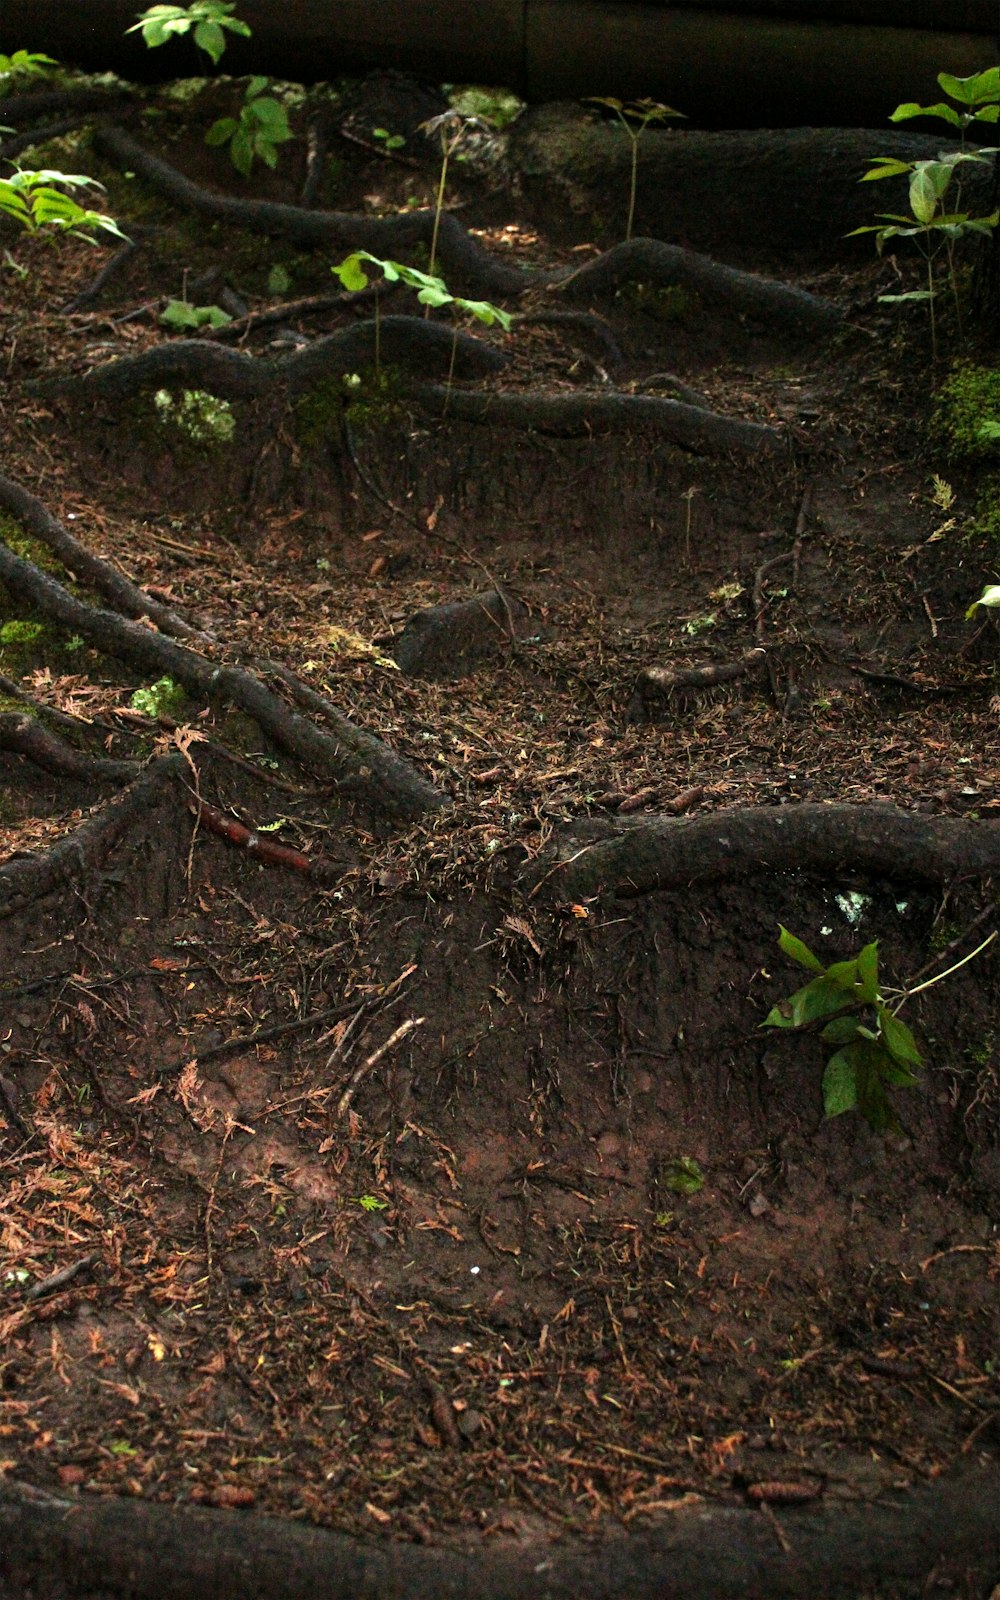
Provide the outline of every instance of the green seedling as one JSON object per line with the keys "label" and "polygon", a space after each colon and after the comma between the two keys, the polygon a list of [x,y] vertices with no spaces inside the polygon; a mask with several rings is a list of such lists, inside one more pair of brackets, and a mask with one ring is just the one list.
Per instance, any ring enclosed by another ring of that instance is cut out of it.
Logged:
{"label": "green seedling", "polygon": [[370,1194],[364,1194],[356,1198],[355,1203],[364,1211],[369,1214],[383,1211],[388,1209],[388,1202]]}
{"label": "green seedling", "polygon": [[103,186],[87,176],[43,169],[31,171],[22,170],[0,180],[0,214],[8,216],[28,233],[36,233],[47,230],[88,238],[94,229],[110,233],[119,238],[126,238],[113,219],[79,204],[68,191],[100,190]]}
{"label": "green seedling", "polygon": [[[369,286],[369,267],[375,267],[385,282],[399,283],[416,291],[418,301],[429,309],[448,306],[454,313],[470,315],[488,327],[498,323],[506,333],[511,331],[513,316],[490,302],[473,300],[452,295],[441,278],[395,261],[379,258],[366,251],[356,251],[330,269],[347,291],[358,292]],[[378,295],[376,291],[375,316],[376,372],[380,374],[380,325]],[[448,382],[450,386],[453,371],[458,328],[456,320]]]}
{"label": "green seedling", "polygon": [[230,403],[207,391],[186,389],[177,397],[165,388],[154,393],[154,404],[159,421],[165,427],[174,429],[188,441],[202,449],[209,450],[231,443],[235,434],[236,422]]}
{"label": "green seedling", "polygon": [[161,717],[173,717],[182,706],[186,698],[183,688],[169,677],[163,677],[148,687],[137,689],[130,698],[130,707],[146,716],[157,719]]}
{"label": "green seedling", "polygon": [[651,124],[668,120],[685,118],[685,114],[652,99],[646,98],[625,102],[613,97],[595,97],[589,97],[591,103],[605,107],[612,112],[631,142],[630,186],[625,238],[631,241],[636,205],[639,143],[643,135]]}
{"label": "green seedling", "polygon": [[139,14],[139,19],[126,33],[141,31],[145,44],[150,48],[161,46],[172,38],[191,34],[195,45],[209,56],[216,67],[227,46],[226,32],[249,38],[252,31],[249,25],[233,16],[235,5],[232,0],[195,0],[187,7],[159,3]]}
{"label": "green seedling", "polygon": [[988,164],[987,157],[997,154],[997,146],[983,146],[972,152],[965,148],[968,129],[977,123],[996,125],[1000,111],[1000,66],[962,79],[942,72],[936,81],[956,105],[941,102],[925,108],[912,101],[898,106],[889,120],[900,122],[919,116],[933,116],[959,132],[962,144],[960,151],[942,152],[937,160],[903,161],[893,157],[877,157],[861,182],[908,176],[910,215],[881,213],[879,222],[853,230],[850,236],[873,232],[878,253],[893,238],[912,238],[926,265],[926,288],[878,297],[883,304],[925,300],[928,306],[933,358],[938,359],[936,303],[939,295],[940,261],[944,258],[946,279],[951,289],[961,332],[961,310],[955,264],[955,247],[969,236],[989,234],[999,224],[1000,212],[974,218],[961,209],[961,173],[970,164]]}
{"label": "green seedling", "polygon": [[810,982],[772,1008],[762,1026],[797,1031],[819,1028],[823,1041],[836,1047],[827,1062],[822,1081],[824,1113],[829,1118],[857,1109],[875,1132],[900,1129],[889,1098],[892,1088],[914,1086],[923,1059],[910,1030],[898,1017],[905,1002],[946,978],[980,954],[998,937],[995,931],[972,952],[941,973],[909,989],[882,989],[879,977],[877,940],[866,945],[856,957],[825,966],[803,942],[781,925],[779,943],[782,952],[813,975]]}
{"label": "green seedling", "polygon": [[233,318],[217,305],[205,306],[194,306],[183,300],[170,299],[158,318],[162,325],[176,332],[193,331],[205,327],[217,328],[228,324]]}
{"label": "green seedling", "polygon": [[824,1111],[828,1119],[856,1108],[875,1131],[899,1128],[888,1097],[891,1087],[909,1087],[918,1082],[914,1071],[924,1063],[910,1030],[888,1006],[879,985],[877,940],[866,945],[857,957],[825,966],[803,942],[781,926],[779,947],[791,960],[814,974],[810,982],[774,1007],[761,1026],[797,1030],[822,1023],[821,1038],[837,1047],[827,1062],[822,1083]]}
{"label": "green seedling", "polygon": [[980,597],[968,609],[966,613],[966,620],[971,619],[980,607],[989,609],[1000,608],[1000,585],[990,585],[985,587]]}
{"label": "green seedling", "polygon": [[441,162],[435,202],[435,210],[429,261],[429,274],[434,275],[441,217],[443,213],[445,189],[450,158],[455,154],[462,141],[473,128],[486,129],[488,125],[479,117],[466,115],[457,109],[453,108],[448,111],[427,120],[418,127],[429,136],[437,135],[441,154]]}
{"label": "green seedling", "polygon": [[54,59],[42,53],[19,50],[8,56],[0,51],[0,83],[11,77],[44,75],[58,64]]}
{"label": "green seedling", "polygon": [[391,133],[383,127],[372,128],[372,137],[388,151],[394,151],[403,147],[407,140],[401,135]]}
{"label": "green seedling", "polygon": [[248,177],[255,158],[261,159],[268,167],[275,169],[279,145],[293,137],[285,109],[278,100],[265,94],[269,81],[266,77],[256,76],[251,78],[244,92],[244,102],[237,117],[225,117],[216,121],[204,136],[208,146],[217,147],[228,144],[232,164],[244,177]]}
{"label": "green seedling", "polygon": [[451,107],[467,118],[477,118],[493,129],[501,131],[517,119],[525,108],[525,102],[507,88],[476,85],[467,85],[452,89],[448,96]]}

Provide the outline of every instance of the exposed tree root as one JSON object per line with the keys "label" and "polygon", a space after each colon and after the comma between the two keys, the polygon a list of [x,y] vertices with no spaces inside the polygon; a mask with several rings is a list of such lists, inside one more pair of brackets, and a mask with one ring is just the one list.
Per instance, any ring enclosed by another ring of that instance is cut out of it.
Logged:
{"label": "exposed tree root", "polygon": [[739,660],[691,668],[675,669],[654,666],[644,669],[639,675],[629,711],[629,720],[643,720],[650,715],[656,703],[669,700],[679,691],[696,691],[735,681],[764,665],[767,651],[758,647],[747,652]]}
{"label": "exposed tree root", "polygon": [[15,481],[0,474],[0,507],[11,513],[27,530],[55,555],[67,570],[110,602],[122,615],[136,619],[146,616],[163,632],[175,637],[205,643],[212,643],[211,636],[193,627],[176,613],[133,584],[109,563],[91,553],[52,516],[42,502]]}
{"label": "exposed tree root", "polygon": [[114,400],[125,399],[144,390],[171,384],[204,389],[225,400],[254,399],[273,393],[279,385],[287,394],[299,394],[349,373],[360,365],[369,366],[379,357],[391,365],[474,378],[502,369],[510,359],[503,351],[461,331],[418,317],[393,316],[358,324],[333,333],[279,358],[258,357],[202,339],[172,340],[132,356],[111,360],[81,375],[73,375],[33,385],[33,392],[48,395],[70,392]]}
{"label": "exposed tree root", "polygon": [[612,294],[629,282],[643,282],[665,287],[680,286],[696,294],[704,310],[723,310],[788,330],[817,333],[832,331],[841,322],[841,313],[835,305],[787,284],[728,267],[705,255],[651,238],[635,238],[553,280],[553,287],[566,295],[591,297],[595,294]]}
{"label": "exposed tree root", "polygon": [[178,782],[188,769],[181,755],[171,755],[154,760],[130,787],[103,804],[77,828],[41,854],[11,860],[0,866],[0,917],[9,916],[44,895],[69,883],[86,881],[100,865],[117,842],[128,832],[141,824],[150,811],[162,803],[171,785]]}
{"label": "exposed tree root", "polygon": [[985,1593],[997,1574],[1000,1551],[995,1481],[990,1471],[961,1473],[874,1503],[787,1507],[779,1520],[744,1507],[683,1504],[647,1528],[586,1541],[486,1540],[478,1547],[431,1547],[387,1541],[372,1544],[294,1522],[156,1504],[133,1498],[58,1498],[7,1482],[0,1488],[0,1593],[16,1600],[204,1600],[315,1600],[464,1600],[471,1591],[487,1600],[800,1600],[811,1593],[842,1600],[873,1592],[916,1600],[932,1581],[960,1593]]}
{"label": "exposed tree root", "polygon": [[378,812],[412,820],[443,805],[445,798],[417,772],[372,735],[354,726],[331,705],[324,712],[329,732],[300,716],[247,669],[213,662],[148,627],[83,602],[33,564],[15,555],[0,541],[0,583],[32,609],[107,654],[155,676],[167,675],[197,698],[234,705],[252,717],[277,746],[317,776],[333,779],[345,795],[362,797]]}
{"label": "exposed tree root", "polygon": [[435,416],[562,436],[571,436],[648,431],[694,454],[716,455],[737,452],[777,454],[788,449],[787,435],[769,426],[726,417],[675,400],[619,393],[587,392],[534,394],[517,392],[485,393],[463,391],[432,383],[418,383],[409,392],[411,398]]}
{"label": "exposed tree root", "polygon": [[[551,272],[529,271],[497,260],[481,247],[450,212],[440,217],[436,253],[452,291],[498,296],[514,295],[531,288],[550,288],[575,295],[613,293],[628,281],[647,281],[663,286],[682,285],[696,294],[708,310],[723,310],[805,334],[831,332],[841,321],[841,312],[829,302],[788,285],[726,267],[706,256],[652,239],[632,239],[579,268]],[[287,237],[301,245],[396,255],[420,243],[429,244],[434,228],[434,212],[424,211],[374,219],[347,213],[308,211],[298,207],[220,195],[201,187],[149,152],[119,127],[98,128],[94,143],[103,154],[136,173],[177,204],[254,232]]]}
{"label": "exposed tree root", "polygon": [[546,867],[532,866],[533,890],[550,896],[582,898],[602,894],[628,897],[701,882],[722,882],[763,873],[800,871],[835,879],[858,873],[892,880],[942,885],[962,876],[981,879],[1000,872],[1000,823],[917,815],[890,805],[805,804],[750,808],[675,820],[661,818],[633,825],[602,824],[595,840],[595,827],[569,829],[558,845],[560,860]]}
{"label": "exposed tree root", "polygon": [[24,756],[38,766],[59,776],[74,780],[109,780],[115,782],[129,782],[141,772],[141,764],[135,761],[106,759],[82,753],[47,731],[35,717],[27,713],[0,712],[0,748]]}
{"label": "exposed tree root", "polygon": [[[434,212],[427,210],[374,219],[350,213],[311,211],[292,205],[235,198],[204,189],[151,153],[119,127],[104,127],[95,132],[95,147],[121,166],[133,171],[176,204],[226,223],[269,236],[281,236],[303,246],[338,252],[365,249],[383,257],[400,258],[421,242],[429,246],[434,228]],[[515,294],[541,278],[493,259],[449,213],[441,216],[436,254],[452,291],[498,295]]]}

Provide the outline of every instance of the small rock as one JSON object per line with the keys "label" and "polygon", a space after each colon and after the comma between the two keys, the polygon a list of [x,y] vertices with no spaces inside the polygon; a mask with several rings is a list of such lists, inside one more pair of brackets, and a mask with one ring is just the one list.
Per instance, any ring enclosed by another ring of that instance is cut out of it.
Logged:
{"label": "small rock", "polygon": [[467,1439],[472,1439],[484,1426],[484,1417],[480,1412],[472,1408],[467,1408],[457,1417],[457,1427],[460,1434]]}
{"label": "small rock", "polygon": [[755,1190],[750,1197],[748,1203],[748,1209],[754,1218],[759,1218],[771,1210],[770,1203],[761,1190]]}

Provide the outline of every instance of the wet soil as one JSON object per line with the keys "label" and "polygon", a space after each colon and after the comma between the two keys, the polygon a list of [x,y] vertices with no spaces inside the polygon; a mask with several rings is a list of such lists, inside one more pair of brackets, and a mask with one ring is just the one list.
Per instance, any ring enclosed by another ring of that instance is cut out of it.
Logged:
{"label": "wet soil", "polygon": [[[820,338],[635,280],[547,323],[552,290],[499,298],[524,324],[474,331],[510,361],[430,414],[395,373],[365,371],[353,413],[341,382],[232,402],[233,439],[207,443],[168,423],[148,389],[115,402],[51,385],[170,339],[157,319],[167,296],[266,313],[280,298],[331,292],[330,255],[199,220],[97,158],[47,144],[37,164],[90,163],[138,245],[86,309],[59,310],[94,279],[92,246],[18,237],[4,270],[4,472],[30,490],[79,540],[218,641],[219,661],[281,662],[435,785],[443,807],[409,826],[295,763],[245,715],[195,701],[150,702],[150,674],[55,629],[3,647],[4,707],[32,702],[71,718],[90,754],[184,760],[139,824],[57,892],[4,903],[0,1235],[0,1467],[17,1484],[80,1501],[102,1495],[277,1515],[375,1539],[470,1547],[494,1537],[558,1539],[655,1526],[677,1506],[749,1505],[792,1526],[799,1508],[862,1506],[996,1462],[1000,1054],[996,944],[906,1004],[926,1064],[917,1087],[893,1093],[897,1126],[874,1133],[858,1115],[823,1119],[821,1039],[760,1030],[769,1009],[802,981],[776,947],[779,923],[834,961],[877,939],[884,982],[901,988],[958,963],[996,927],[990,880],[931,882],[843,869],[820,878],[798,863],[692,888],[560,897],[558,852],[661,814],[694,815],[831,800],[997,824],[996,628],[963,616],[996,564],[975,517],[977,479],[929,443],[926,330],[875,299],[910,263],[788,253],[781,279],[839,307],[844,320]],[[367,219],[434,202],[435,157],[415,123],[442,105],[433,91],[382,77],[334,110],[318,204]],[[546,227],[545,202],[485,140],[455,172],[448,200],[489,253],[542,272],[598,256],[583,217]],[[780,431],[781,450],[680,443],[646,420],[602,431],[518,419],[501,398],[680,394],[718,414]],[[0,844],[9,863],[44,853],[110,801],[119,784],[53,775],[5,748]],[[158,100],[132,130],[200,185],[294,203],[306,175],[303,139],[249,187],[199,140],[212,107]],[[370,300],[246,326],[239,348],[273,358],[372,312]],[[723,668],[757,648],[763,659],[732,680],[658,693],[647,669]],[[434,648],[396,655],[405,624],[440,605],[420,626]],[[247,834],[297,851],[307,869],[244,849]],[[761,264],[722,236],[713,254],[735,268]],[[381,148],[374,127],[406,131],[401,162]],[[482,420],[461,413],[460,395],[489,396]],[[211,831],[203,803],[243,829]],[[4,621],[25,615],[2,589]]]}

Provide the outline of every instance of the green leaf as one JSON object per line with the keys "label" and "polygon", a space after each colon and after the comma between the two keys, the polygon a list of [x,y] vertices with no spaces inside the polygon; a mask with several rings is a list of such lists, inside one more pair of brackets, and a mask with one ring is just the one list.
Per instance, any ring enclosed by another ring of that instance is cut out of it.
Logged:
{"label": "green leaf", "polygon": [[874,941],[863,947],[857,958],[857,968],[859,983],[858,999],[872,1005],[879,995],[878,982],[878,942]]}
{"label": "green leaf", "polygon": [[347,257],[340,263],[331,267],[331,271],[340,281],[344,289],[350,292],[358,292],[368,286],[369,279],[361,264],[362,256],[361,252],[355,252]]}
{"label": "green leaf", "polygon": [[836,1017],[825,1026],[821,1033],[821,1038],[828,1043],[843,1045],[853,1042],[858,1036],[861,1025],[859,1018],[854,1014]]}
{"label": "green leaf", "polygon": [[227,48],[224,32],[216,21],[202,21],[196,25],[193,36],[196,45],[205,52],[216,66]]}
{"label": "green leaf", "polygon": [[210,127],[205,136],[205,143],[210,146],[220,146],[230,141],[237,131],[239,124],[233,117],[226,117],[218,120]]}
{"label": "green leaf", "polygon": [[245,99],[248,101],[262,94],[268,85],[269,79],[265,76],[252,76],[249,81],[245,90]]}
{"label": "green leaf", "polygon": [[430,285],[421,289],[417,296],[419,302],[431,307],[438,308],[452,303],[453,297],[442,287]]}
{"label": "green leaf", "polygon": [[232,138],[230,145],[230,154],[233,165],[244,177],[249,177],[254,155],[253,143],[249,135],[244,128],[238,127]]}
{"label": "green leaf", "polygon": [[825,975],[828,980],[842,991],[841,1000],[842,1004],[845,995],[852,999],[857,998],[857,991],[859,983],[859,971],[857,958],[850,958],[843,961],[832,963],[826,970]]}
{"label": "green leaf", "polygon": [[994,608],[1000,607],[1000,585],[990,585],[985,587],[980,598],[969,607],[966,613],[966,620],[971,619],[979,607]]}
{"label": "green leaf", "polygon": [[490,326],[498,323],[508,334],[512,327],[512,315],[489,302],[468,300],[462,297],[454,297],[454,304],[456,308],[469,314],[485,325]]}
{"label": "green leaf", "polygon": [[885,1049],[894,1061],[902,1066],[920,1068],[923,1064],[923,1058],[916,1045],[912,1032],[887,1007],[880,1005],[877,1009],[880,1036]]}
{"label": "green leaf", "polygon": [[779,948],[791,959],[801,966],[820,975],[826,970],[820,961],[808,947],[780,923]]}
{"label": "green leaf", "polygon": [[824,1072],[822,1083],[823,1102],[825,1115],[831,1118],[856,1108],[858,1100],[857,1085],[857,1070],[852,1045],[831,1055]]}
{"label": "green leaf", "polygon": [[880,164],[872,168],[858,180],[862,182],[874,181],[890,177],[898,176],[911,171],[912,163],[902,161],[897,158],[887,157],[877,157],[873,159]]}
{"label": "green leaf", "polygon": [[937,298],[936,292],[928,290],[916,290],[903,293],[878,295],[878,303],[896,303],[908,301],[932,300]]}
{"label": "green leaf", "polygon": [[957,127],[961,125],[960,115],[950,106],[945,103],[938,103],[927,108],[911,102],[899,105],[890,117],[891,121],[898,122],[918,116],[932,116],[944,120]]}
{"label": "green leaf", "polygon": [[952,98],[961,104],[972,107],[989,102],[1000,100],[1000,67],[990,67],[981,72],[962,78],[946,73],[940,73],[937,78],[939,86]]}
{"label": "green leaf", "polygon": [[910,204],[914,215],[920,222],[926,223],[931,221],[937,212],[939,204],[951,181],[953,163],[939,162],[917,162],[911,177],[909,189]]}

